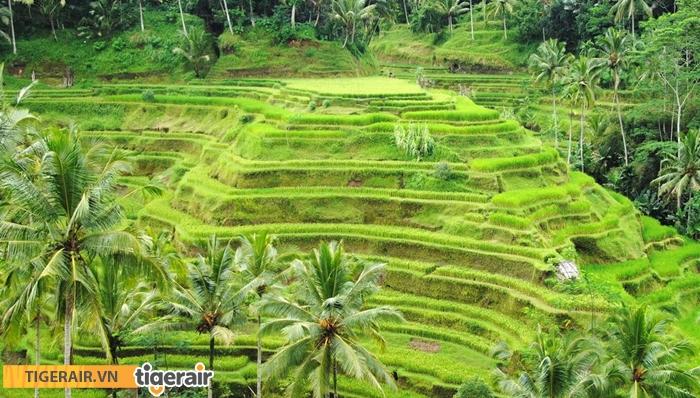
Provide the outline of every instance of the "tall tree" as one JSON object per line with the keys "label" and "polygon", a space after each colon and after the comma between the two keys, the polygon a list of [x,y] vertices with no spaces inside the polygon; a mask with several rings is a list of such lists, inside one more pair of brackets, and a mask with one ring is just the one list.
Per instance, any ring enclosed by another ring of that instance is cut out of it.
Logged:
{"label": "tall tree", "polygon": [[[261,300],[263,296],[271,290],[279,278],[281,269],[280,256],[274,245],[276,238],[265,231],[258,234],[247,234],[239,236],[240,245],[235,254],[235,261],[241,279],[246,285],[241,289],[245,292],[250,292],[254,294],[256,301]],[[257,350],[257,371],[256,394],[258,398],[262,398],[262,342],[260,333],[258,333]],[[257,313],[258,330],[261,325],[261,315]]]}
{"label": "tall tree", "polygon": [[613,72],[614,80],[614,99],[616,103],[620,130],[623,143],[625,163],[626,167],[629,163],[628,149],[625,135],[619,96],[620,72],[628,68],[628,55],[632,48],[627,41],[629,36],[625,33],[612,27],[606,31],[605,35],[598,44],[600,54],[607,63],[608,68]]}
{"label": "tall tree", "polygon": [[520,3],[516,0],[493,0],[491,4],[491,15],[495,17],[502,16],[503,21],[504,35],[504,39],[508,40],[507,39],[507,24],[506,20],[508,14],[512,14],[515,10],[515,9]]}
{"label": "tall tree", "polygon": [[551,39],[542,43],[538,48],[538,52],[530,56],[529,61],[529,66],[531,71],[536,74],[535,84],[542,84],[547,88],[551,90],[552,97],[554,132],[554,139],[555,147],[558,147],[558,136],[559,130],[557,108],[557,92],[560,86],[560,81],[574,58],[571,54],[566,53],[565,47],[565,43],[559,42],[555,39]]}
{"label": "tall tree", "polygon": [[[203,255],[198,255],[196,260],[187,266],[187,286],[176,284],[170,297],[165,300],[164,307],[170,314],[160,322],[142,326],[136,332],[145,332],[153,330],[193,330],[209,336],[209,369],[214,371],[214,351],[216,341],[229,345],[235,337],[233,328],[246,322],[246,313],[243,309],[245,296],[241,290],[234,261],[235,253],[228,243],[224,244],[215,236],[210,236]],[[212,397],[211,385],[207,396]]]}
{"label": "tall tree", "polygon": [[639,61],[644,65],[648,65],[648,74],[653,76],[663,83],[663,87],[673,99],[675,108],[676,135],[680,150],[680,134],[682,130],[683,118],[683,111],[695,94],[700,83],[700,43],[697,39],[697,33],[700,23],[700,9],[697,4],[682,2],[682,6],[677,13],[664,15],[648,22],[644,35],[644,48],[639,53]]}
{"label": "tall tree", "polygon": [[652,15],[652,9],[646,2],[646,0],[618,0],[616,4],[612,7],[610,12],[615,14],[614,20],[616,23],[623,19],[631,19],[631,29],[633,40],[635,40],[635,15],[640,11],[651,17]]}
{"label": "tall tree", "polygon": [[292,265],[296,277],[300,285],[294,302],[279,296],[267,298],[259,309],[274,318],[262,325],[261,333],[283,333],[288,342],[264,364],[264,375],[274,380],[284,376],[294,368],[293,379],[287,390],[290,396],[302,396],[307,382],[312,386],[315,398],[337,397],[337,375],[339,371],[350,377],[369,381],[372,385],[381,390],[380,381],[394,387],[393,379],[375,356],[360,344],[359,337],[365,335],[376,341],[382,347],[386,343],[379,333],[379,323],[386,321],[399,321],[403,319],[397,311],[385,306],[369,309],[363,309],[365,298],[378,290],[378,283],[384,271],[384,264],[370,263],[355,263],[348,255],[344,254],[340,243],[332,241],[329,245],[323,242],[306,260],[295,260]]}
{"label": "tall tree", "polygon": [[366,0],[333,0],[331,16],[343,24],[345,32],[345,38],[343,48],[345,48],[350,38],[350,43],[354,43],[357,22],[369,18],[371,13],[376,6],[375,4],[366,6]]}
{"label": "tall tree", "polygon": [[698,375],[680,369],[677,362],[681,355],[694,353],[691,344],[687,341],[669,342],[666,332],[671,320],[669,316],[651,312],[645,307],[634,308],[626,307],[612,317],[610,327],[605,338],[609,343],[609,367],[617,370],[614,374],[619,385],[628,390],[627,396],[634,398],[652,397],[691,398],[697,396],[691,392],[696,391],[700,386]]}
{"label": "tall tree", "polygon": [[659,184],[658,191],[660,195],[665,195],[669,197],[675,196],[677,203],[677,209],[681,209],[681,202],[682,196],[688,194],[691,198],[700,188],[700,131],[696,130],[692,130],[685,134],[681,134],[682,136],[679,153],[680,157],[667,157],[662,162],[662,168],[659,173],[659,177],[652,182],[652,184]]}
{"label": "tall tree", "polygon": [[65,6],[65,0],[40,0],[36,3],[38,4],[39,12],[47,17],[49,20],[51,28],[51,32],[56,42],[58,41],[55,29],[56,21],[57,16],[63,6]]}
{"label": "tall tree", "polygon": [[[448,25],[451,35],[453,31],[453,18],[454,18],[466,12],[467,10],[467,4],[461,2],[464,0],[439,0],[437,3],[438,8],[444,12],[448,19]],[[472,22],[472,40],[473,38],[473,19]]]}
{"label": "tall tree", "polygon": [[570,70],[566,80],[567,87],[573,103],[580,105],[581,109],[580,122],[580,138],[579,142],[580,148],[580,153],[581,171],[584,171],[584,162],[583,158],[584,146],[585,120],[585,111],[591,108],[595,105],[596,93],[599,89],[598,82],[603,64],[599,59],[591,58],[582,55],[576,60],[572,62]]}
{"label": "tall tree", "polygon": [[[142,246],[134,235],[121,228],[123,217],[119,206],[113,202],[117,176],[129,169],[121,153],[98,143],[84,148],[75,128],[68,131],[54,129],[24,152],[26,156],[38,159],[39,178],[28,178],[27,163],[21,158],[6,160],[0,170],[0,186],[8,196],[4,217],[0,222],[0,242],[6,242],[7,250],[13,261],[40,261],[43,265],[41,277],[51,281],[57,300],[57,318],[64,326],[64,365],[70,365],[72,358],[72,329],[76,306],[99,317],[97,280],[93,272],[93,261],[120,254],[132,256],[141,253]],[[71,389],[65,389],[66,398],[71,396]]]}

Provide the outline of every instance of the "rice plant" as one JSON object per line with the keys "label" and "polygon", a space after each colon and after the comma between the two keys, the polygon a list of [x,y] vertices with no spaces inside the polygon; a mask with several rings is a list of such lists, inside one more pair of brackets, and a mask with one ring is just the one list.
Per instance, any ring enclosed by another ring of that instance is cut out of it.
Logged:
{"label": "rice plant", "polygon": [[404,154],[413,158],[417,161],[420,161],[424,158],[431,155],[434,151],[435,147],[435,142],[429,132],[428,125],[424,123],[422,127],[412,123],[410,123],[407,130],[398,124],[395,125],[394,130],[394,137],[396,146],[404,152]]}

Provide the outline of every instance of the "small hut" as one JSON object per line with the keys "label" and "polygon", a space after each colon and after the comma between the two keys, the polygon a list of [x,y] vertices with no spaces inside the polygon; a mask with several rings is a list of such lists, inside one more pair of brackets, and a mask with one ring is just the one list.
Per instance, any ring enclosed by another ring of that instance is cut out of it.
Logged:
{"label": "small hut", "polygon": [[574,261],[570,260],[561,260],[556,267],[556,273],[559,280],[561,282],[565,280],[575,280],[580,276],[580,272],[576,265]]}

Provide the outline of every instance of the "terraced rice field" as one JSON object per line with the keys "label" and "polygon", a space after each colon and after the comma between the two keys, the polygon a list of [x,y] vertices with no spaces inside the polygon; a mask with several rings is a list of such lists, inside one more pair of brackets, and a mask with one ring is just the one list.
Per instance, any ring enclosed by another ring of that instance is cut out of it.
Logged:
{"label": "terraced rice field", "polygon": [[[487,378],[495,364],[488,351],[502,339],[515,348],[528,344],[538,324],[581,325],[610,308],[611,302],[601,295],[574,296],[550,290],[544,282],[552,276],[552,263],[573,246],[591,275],[612,284],[629,301],[654,289],[640,300],[672,307],[684,295],[697,294],[699,248],[647,219],[640,219],[628,200],[601,187],[585,174],[570,172],[558,154],[512,120],[501,120],[499,113],[448,91],[425,91],[403,79],[374,78],[297,80],[223,80],[211,85],[172,86],[106,85],[90,90],[40,90],[27,104],[33,111],[62,125],[76,120],[86,136],[101,137],[129,151],[136,165],[132,175],[122,178],[122,185],[136,187],[158,177],[169,187],[167,195],[144,204],[135,198],[125,198],[122,206],[130,219],[154,230],[169,229],[186,247],[213,234],[231,238],[244,231],[270,231],[305,251],[321,240],[343,239],[347,251],[389,264],[382,292],[370,298],[371,305],[388,304],[400,309],[409,322],[384,328],[389,348],[378,356],[398,376],[399,392],[387,391],[387,397],[451,397],[458,385],[475,373]],[[231,392],[244,392],[255,377],[253,326],[244,329],[233,346],[219,348],[217,380],[230,384]],[[434,154],[417,163],[393,146],[393,126],[426,122],[438,145]],[[184,355],[204,355],[207,341],[193,334],[173,335],[160,342],[167,367],[190,366]],[[99,343],[86,340],[76,354],[76,363],[102,363]],[[342,379],[340,385],[344,397],[380,397],[369,387]],[[135,363],[152,358],[152,349],[145,343],[122,351],[123,363]],[[448,161],[452,175],[446,180],[435,177],[436,164]],[[274,337],[263,344],[268,354],[283,343]],[[155,100],[147,102],[141,98],[144,91],[153,91]],[[518,76],[503,85],[518,86]]]}

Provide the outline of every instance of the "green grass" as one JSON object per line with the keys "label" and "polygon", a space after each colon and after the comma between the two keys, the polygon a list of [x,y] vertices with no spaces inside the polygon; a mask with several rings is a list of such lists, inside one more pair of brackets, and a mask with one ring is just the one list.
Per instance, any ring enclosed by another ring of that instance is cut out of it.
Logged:
{"label": "green grass", "polygon": [[332,79],[332,84],[329,84],[329,79],[286,79],[282,81],[292,90],[298,90],[301,92],[310,92],[318,95],[358,97],[389,98],[394,98],[412,94],[419,98],[426,97],[426,92],[414,83],[412,84],[400,79],[391,79],[381,76],[370,76],[372,77],[354,78],[338,78]]}

